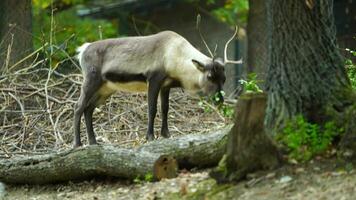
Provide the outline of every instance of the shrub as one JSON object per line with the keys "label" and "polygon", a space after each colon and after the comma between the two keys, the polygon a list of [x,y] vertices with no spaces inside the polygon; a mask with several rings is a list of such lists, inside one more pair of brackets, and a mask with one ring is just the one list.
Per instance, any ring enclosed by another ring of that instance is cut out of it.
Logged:
{"label": "shrub", "polygon": [[333,140],[337,135],[341,134],[343,130],[337,127],[334,122],[329,122],[325,123],[323,127],[319,126],[318,124],[314,124],[306,121],[303,116],[299,115],[292,120],[288,122],[282,131],[278,136],[277,134],[277,140],[287,147],[289,154],[289,158],[294,159],[298,161],[307,161],[311,159],[314,155],[320,154],[326,151],[330,146]]}

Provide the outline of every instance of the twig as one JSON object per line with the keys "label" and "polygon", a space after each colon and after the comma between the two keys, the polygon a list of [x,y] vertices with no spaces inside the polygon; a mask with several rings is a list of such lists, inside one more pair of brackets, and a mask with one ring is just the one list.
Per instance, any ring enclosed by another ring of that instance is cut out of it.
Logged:
{"label": "twig", "polygon": [[9,72],[10,71],[16,67],[20,64],[28,59],[40,51],[45,47],[47,46],[47,43],[35,51],[31,53],[27,56],[16,63],[9,68]]}

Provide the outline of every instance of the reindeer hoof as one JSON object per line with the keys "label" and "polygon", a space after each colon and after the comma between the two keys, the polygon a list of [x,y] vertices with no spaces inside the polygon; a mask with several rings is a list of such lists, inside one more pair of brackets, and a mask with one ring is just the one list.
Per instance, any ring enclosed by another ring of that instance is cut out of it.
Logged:
{"label": "reindeer hoof", "polygon": [[96,145],[99,144],[95,141],[89,141],[89,145]]}
{"label": "reindeer hoof", "polygon": [[146,136],[146,140],[149,141],[153,141],[155,139],[154,136],[155,135],[147,134]]}
{"label": "reindeer hoof", "polygon": [[81,142],[77,143],[78,142],[74,143],[73,148],[77,148],[82,146],[82,143]]}
{"label": "reindeer hoof", "polygon": [[169,138],[170,136],[170,135],[169,131],[164,131],[166,132],[161,132],[161,136],[165,138]]}

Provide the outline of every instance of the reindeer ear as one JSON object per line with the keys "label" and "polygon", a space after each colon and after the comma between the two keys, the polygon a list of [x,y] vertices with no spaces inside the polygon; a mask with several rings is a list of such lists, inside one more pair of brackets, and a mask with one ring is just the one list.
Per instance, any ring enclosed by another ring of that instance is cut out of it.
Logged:
{"label": "reindeer ear", "polygon": [[199,61],[198,61],[194,59],[192,59],[193,64],[197,67],[197,69],[201,71],[201,72],[205,72],[206,68],[205,70],[205,65]]}

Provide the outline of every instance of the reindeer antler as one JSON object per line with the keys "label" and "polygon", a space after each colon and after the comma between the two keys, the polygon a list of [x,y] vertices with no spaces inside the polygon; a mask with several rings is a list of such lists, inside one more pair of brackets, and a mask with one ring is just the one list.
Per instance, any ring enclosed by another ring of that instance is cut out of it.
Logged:
{"label": "reindeer antler", "polygon": [[227,55],[227,49],[230,42],[235,38],[237,34],[239,29],[238,26],[235,26],[235,32],[231,38],[229,39],[225,45],[224,52],[224,61],[225,65],[227,63],[238,64],[242,64],[243,60],[242,62],[242,59],[238,60],[239,61],[228,60]]}
{"label": "reindeer antler", "polygon": [[198,30],[200,36],[210,55],[212,59],[213,57],[214,59],[214,55],[211,51],[204,38],[201,32],[200,28],[200,24],[201,18],[200,14],[197,15],[196,27]]}

